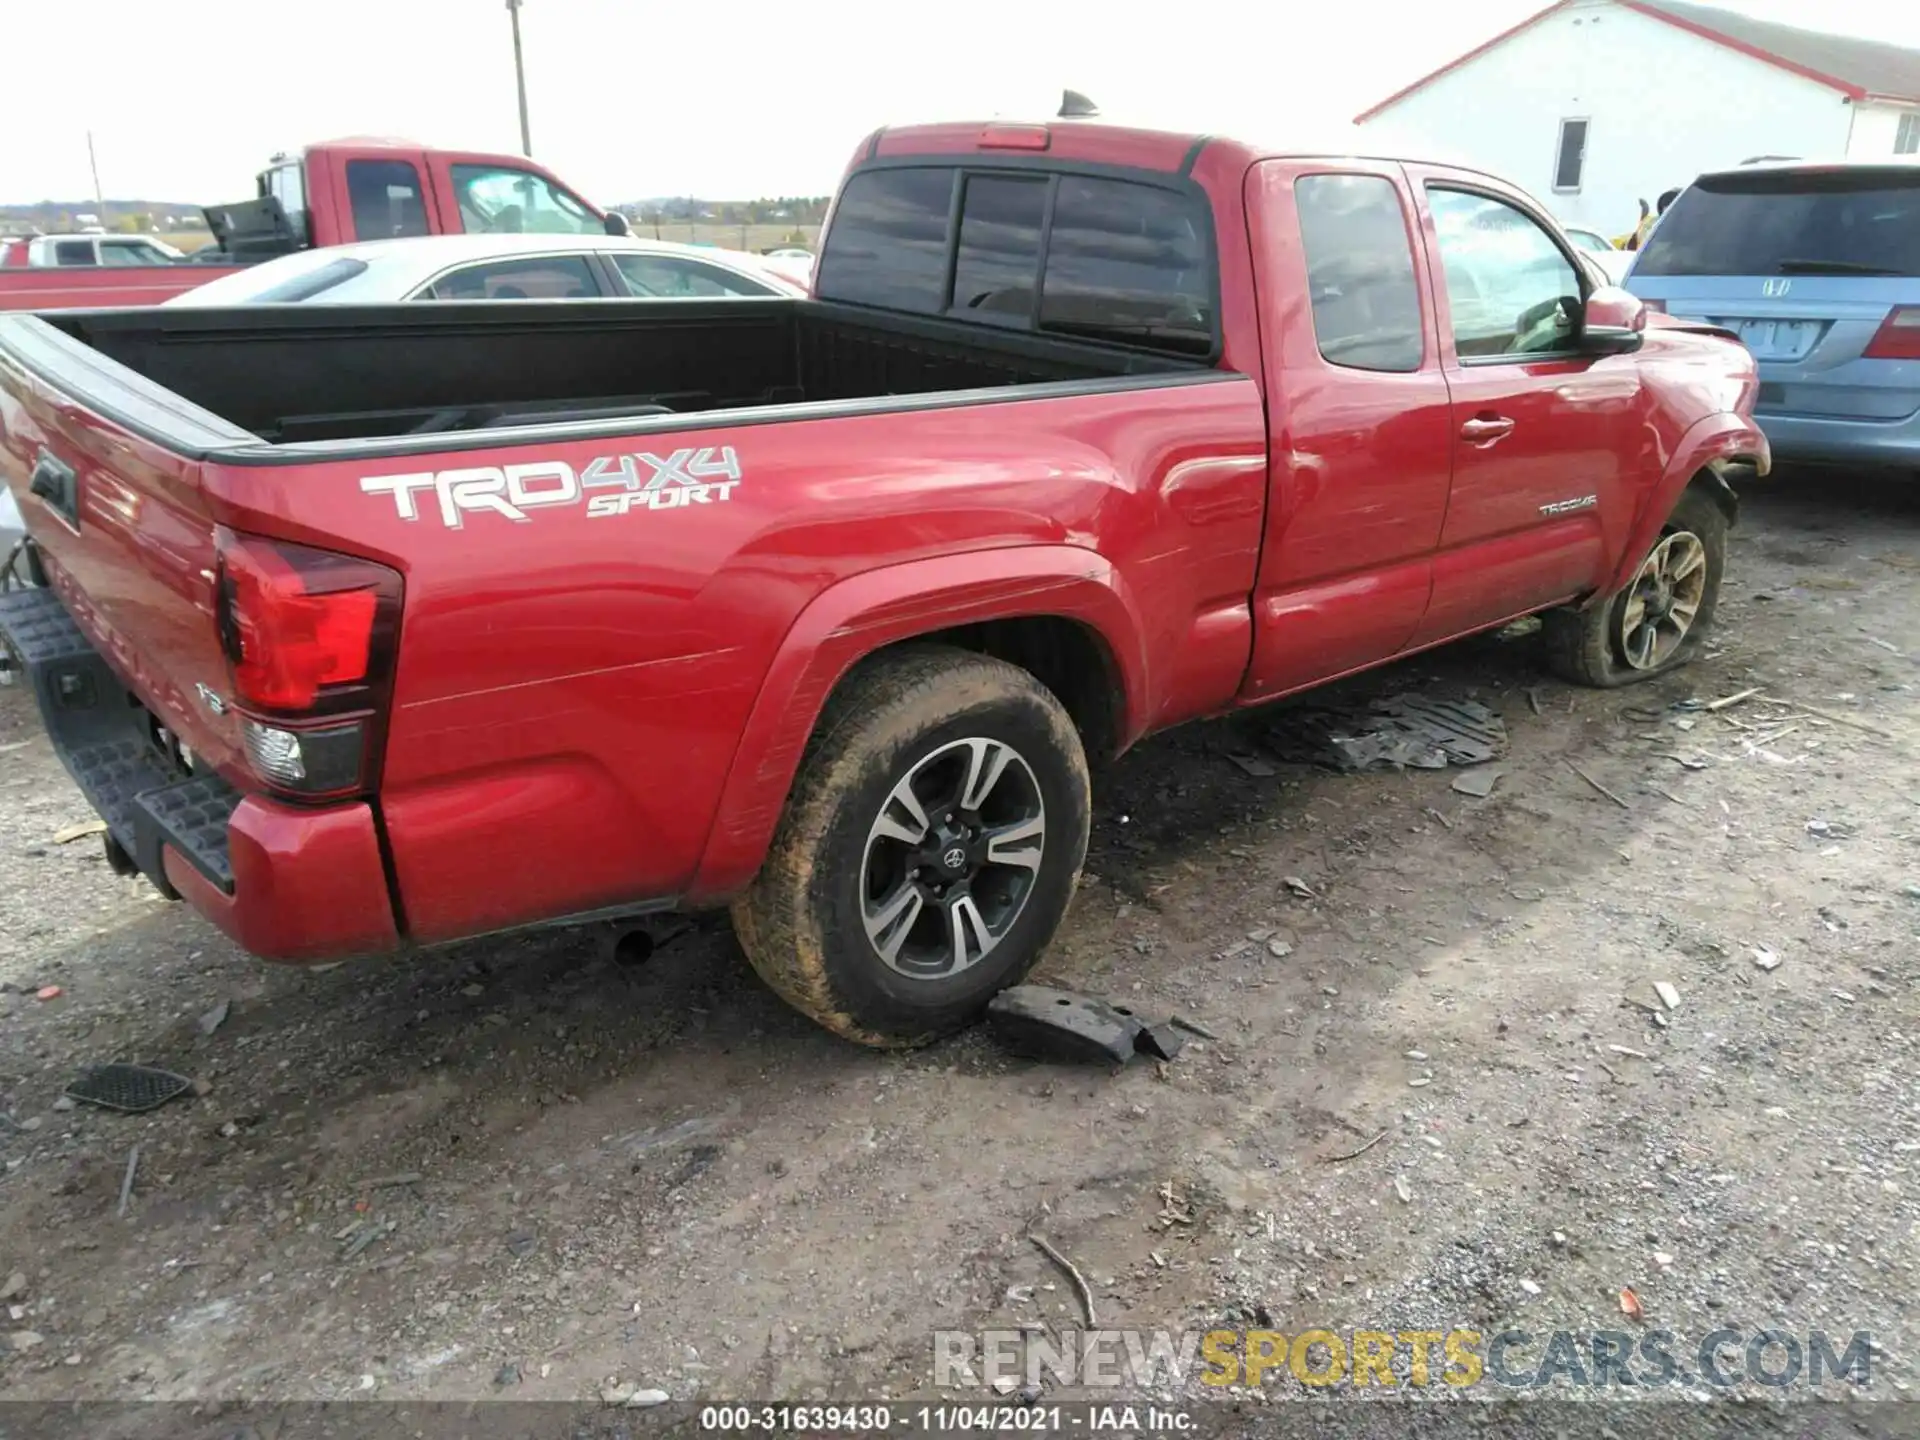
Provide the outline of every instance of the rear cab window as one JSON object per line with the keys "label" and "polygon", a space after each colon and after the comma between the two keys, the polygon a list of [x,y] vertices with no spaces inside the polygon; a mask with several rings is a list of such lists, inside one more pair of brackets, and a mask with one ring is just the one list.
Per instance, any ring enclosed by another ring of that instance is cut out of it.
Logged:
{"label": "rear cab window", "polygon": [[1217,353],[1217,284],[1210,212],[1200,192],[1179,182],[1039,169],[1003,169],[988,165],[891,164],[858,172],[843,186],[818,264],[816,292],[823,299],[1015,329],[1081,338],[1174,355],[1207,359]]}
{"label": "rear cab window", "polygon": [[1831,169],[1756,170],[1704,176],[1682,194],[1660,220],[1634,266],[1633,276],[1809,276],[1920,277],[1920,170],[1909,167],[1838,167]]}
{"label": "rear cab window", "polygon": [[346,162],[345,171],[355,238],[365,240],[411,237],[431,233],[418,169],[411,161],[356,159]]}
{"label": "rear cab window", "polygon": [[1419,370],[1424,355],[1424,330],[1412,237],[1398,189],[1384,176],[1361,174],[1314,174],[1295,180],[1295,199],[1308,273],[1309,294],[1317,345],[1324,360],[1347,368],[1402,373]]}

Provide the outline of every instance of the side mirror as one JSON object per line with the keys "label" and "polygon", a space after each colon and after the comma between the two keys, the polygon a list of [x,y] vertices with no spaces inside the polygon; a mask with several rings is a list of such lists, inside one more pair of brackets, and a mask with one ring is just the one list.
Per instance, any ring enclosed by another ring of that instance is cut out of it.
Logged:
{"label": "side mirror", "polygon": [[1585,303],[1579,348],[1583,353],[1599,355],[1625,354],[1637,351],[1643,343],[1647,320],[1646,306],[1639,298],[1621,287],[1608,285],[1595,289]]}
{"label": "side mirror", "polygon": [[626,217],[618,211],[611,211],[606,214],[604,226],[607,235],[615,237],[624,237],[631,234],[631,227]]}

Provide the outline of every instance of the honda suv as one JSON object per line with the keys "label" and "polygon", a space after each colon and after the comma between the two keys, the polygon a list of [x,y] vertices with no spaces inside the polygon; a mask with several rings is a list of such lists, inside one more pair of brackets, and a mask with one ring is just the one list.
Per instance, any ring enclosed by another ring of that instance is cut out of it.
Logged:
{"label": "honda suv", "polygon": [[1920,467],[1920,164],[1906,161],[1759,164],[1698,177],[1663,216],[1631,269],[1626,286],[1650,305],[1680,317],[1707,320],[1738,333],[1757,360],[1761,382],[1755,412],[1777,458]]}

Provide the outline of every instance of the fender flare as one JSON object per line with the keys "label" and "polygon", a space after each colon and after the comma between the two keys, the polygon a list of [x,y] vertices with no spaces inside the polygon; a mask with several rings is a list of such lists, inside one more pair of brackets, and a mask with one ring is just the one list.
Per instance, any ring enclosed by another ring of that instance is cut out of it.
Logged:
{"label": "fender flare", "polygon": [[1615,570],[1588,604],[1604,603],[1630,582],[1680,497],[1703,471],[1709,471],[1721,495],[1730,499],[1733,493],[1716,469],[1716,462],[1744,459],[1757,460],[1759,474],[1766,474],[1770,466],[1770,448],[1764,435],[1752,419],[1727,411],[1705,416],[1688,429],[1674,449],[1659,480],[1642,501]]}
{"label": "fender flare", "polygon": [[798,615],[774,654],[735,751],[701,858],[683,902],[695,906],[724,900],[745,886],[761,866],[824,702],[854,664],[886,646],[962,625],[1000,619],[1051,616],[1080,622],[1106,644],[1122,694],[1121,737],[1133,739],[1151,711],[1142,624],[1124,579],[1105,557],[1077,546],[1045,545],[972,552],[887,566],[844,579],[816,596]]}

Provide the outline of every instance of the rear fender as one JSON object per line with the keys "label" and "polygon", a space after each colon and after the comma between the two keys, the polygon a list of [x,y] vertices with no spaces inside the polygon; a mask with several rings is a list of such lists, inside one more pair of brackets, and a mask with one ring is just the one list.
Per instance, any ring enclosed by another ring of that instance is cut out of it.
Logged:
{"label": "rear fender", "polygon": [[747,885],[764,859],[811,733],[828,695],[855,663],[887,646],[964,624],[1032,616],[1057,616],[1083,623],[1102,638],[1113,659],[1124,702],[1118,728],[1122,745],[1137,737],[1150,708],[1140,622],[1123,579],[1102,555],[1073,546],[1026,546],[904,563],[852,576],[821,593],[800,614],[775,654],[735,754],[701,862],[684,903],[698,905],[726,898]]}
{"label": "rear fender", "polygon": [[1759,473],[1764,475],[1770,467],[1770,449],[1764,435],[1751,419],[1727,411],[1704,417],[1684,432],[1657,484],[1642,503],[1626,545],[1609,581],[1588,604],[1602,603],[1629,584],[1685,490],[1705,472],[1708,482],[1729,498],[1733,492],[1718,472],[1719,463],[1738,459],[1755,462]]}

